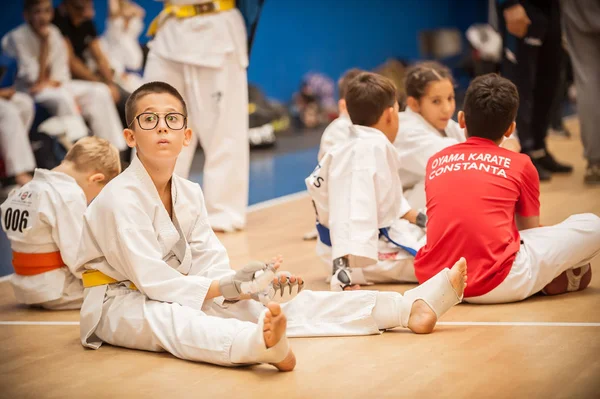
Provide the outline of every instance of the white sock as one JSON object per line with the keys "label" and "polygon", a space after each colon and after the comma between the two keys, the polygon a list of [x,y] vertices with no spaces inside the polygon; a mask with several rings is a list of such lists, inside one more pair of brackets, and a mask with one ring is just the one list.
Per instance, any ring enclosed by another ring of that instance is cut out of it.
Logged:
{"label": "white sock", "polygon": [[375,305],[372,312],[372,316],[380,330],[395,328],[401,325],[401,317],[400,312],[402,299],[403,299],[402,295],[396,292],[378,292]]}

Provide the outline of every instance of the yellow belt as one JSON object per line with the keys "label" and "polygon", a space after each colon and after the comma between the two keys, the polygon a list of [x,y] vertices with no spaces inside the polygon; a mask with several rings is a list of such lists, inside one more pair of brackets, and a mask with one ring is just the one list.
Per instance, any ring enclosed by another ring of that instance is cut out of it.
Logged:
{"label": "yellow belt", "polygon": [[210,2],[190,5],[173,5],[166,2],[160,14],[155,18],[154,18],[149,27],[147,33],[148,36],[154,36],[162,23],[168,16],[174,16],[177,18],[188,18],[200,15],[211,14],[230,10],[236,7],[236,0],[215,0]]}
{"label": "yellow belt", "polygon": [[[97,270],[86,270],[82,275],[83,287],[88,288],[103,285],[113,284],[119,282],[119,281]],[[130,283],[129,289],[137,290],[137,287],[132,283]]]}

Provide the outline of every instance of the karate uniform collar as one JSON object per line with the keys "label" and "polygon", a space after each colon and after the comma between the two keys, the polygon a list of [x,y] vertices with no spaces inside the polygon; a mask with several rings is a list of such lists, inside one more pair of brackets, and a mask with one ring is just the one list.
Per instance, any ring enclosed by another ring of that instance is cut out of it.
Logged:
{"label": "karate uniform collar", "polygon": [[[146,169],[139,158],[136,153],[136,155],[129,166],[124,173],[129,171],[145,186],[147,186],[154,197],[154,199],[162,203],[162,200],[161,200],[155,185]],[[174,173],[171,178],[171,185],[173,206],[175,205],[177,198],[177,191],[176,176]]]}
{"label": "karate uniform collar", "polygon": [[181,216],[177,211],[177,176],[173,174],[171,180],[172,207],[173,211],[173,220],[169,215],[151,178],[138,156],[136,155],[127,169],[123,172],[132,175],[135,179],[139,181],[145,192],[152,197],[147,199],[156,205],[158,213],[158,217],[154,222],[163,245],[167,249],[171,249],[180,239],[180,235],[174,223],[175,220],[182,220],[177,216]]}
{"label": "karate uniform collar", "polygon": [[379,137],[387,140],[387,139],[384,133],[378,129],[361,125],[357,125],[353,124],[350,129],[351,132],[354,137],[363,138],[370,138]]}
{"label": "karate uniform collar", "polygon": [[73,184],[79,187],[76,180],[72,177],[64,173],[40,168],[36,168],[34,172],[33,180],[55,181],[58,180],[66,183]]}
{"label": "karate uniform collar", "polygon": [[[412,109],[408,106],[407,105],[404,112],[409,116],[419,120],[428,127],[440,135],[442,135],[442,133],[436,128],[432,125],[420,114],[416,112],[412,111]],[[400,128],[402,127],[401,125]]]}

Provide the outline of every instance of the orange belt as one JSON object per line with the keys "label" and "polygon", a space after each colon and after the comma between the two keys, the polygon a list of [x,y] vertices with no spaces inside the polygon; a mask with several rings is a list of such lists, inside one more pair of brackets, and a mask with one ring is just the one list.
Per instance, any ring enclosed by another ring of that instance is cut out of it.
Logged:
{"label": "orange belt", "polygon": [[36,275],[60,268],[65,266],[64,262],[59,251],[48,253],[22,253],[13,251],[13,266],[16,274],[27,276]]}

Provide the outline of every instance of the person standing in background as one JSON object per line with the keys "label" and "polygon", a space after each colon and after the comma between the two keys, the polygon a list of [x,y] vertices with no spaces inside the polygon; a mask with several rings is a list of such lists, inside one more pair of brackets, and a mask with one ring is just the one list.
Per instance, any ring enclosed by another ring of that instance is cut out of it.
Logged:
{"label": "person standing in background", "polygon": [[248,107],[248,89],[247,78],[248,54],[245,22],[234,0],[170,0],[150,27],[149,34],[156,34],[149,44],[150,50],[144,75],[144,81],[157,80],[167,82],[181,92],[189,106],[189,124],[197,135],[179,156],[174,172],[184,178],[188,177],[197,145],[200,140],[205,154],[203,185],[210,225],[217,231],[231,232],[245,228],[249,180]]}
{"label": "person standing in background", "polygon": [[600,184],[600,114],[597,110],[597,105],[600,101],[600,2],[596,0],[561,0],[565,33],[568,44],[568,48],[572,63],[577,93],[577,107],[581,129],[581,137],[584,148],[584,155],[588,163],[584,179],[586,184]]}
{"label": "person standing in background", "polygon": [[551,118],[552,103],[559,85],[561,69],[561,29],[559,0],[497,0],[500,31],[504,38],[504,54],[501,72],[517,86],[521,102],[516,121],[517,130],[523,152],[529,155],[542,181],[550,180],[552,173],[572,173],[572,166],[558,162],[548,151],[545,141]]}

